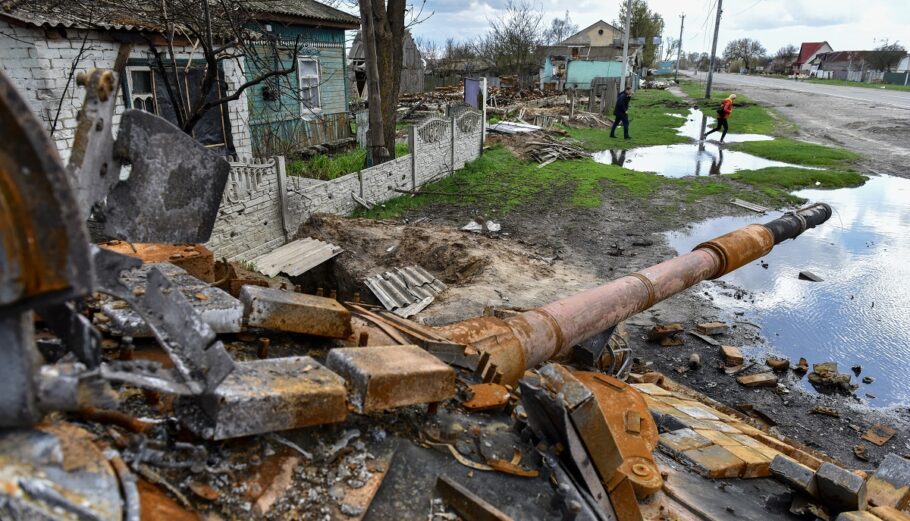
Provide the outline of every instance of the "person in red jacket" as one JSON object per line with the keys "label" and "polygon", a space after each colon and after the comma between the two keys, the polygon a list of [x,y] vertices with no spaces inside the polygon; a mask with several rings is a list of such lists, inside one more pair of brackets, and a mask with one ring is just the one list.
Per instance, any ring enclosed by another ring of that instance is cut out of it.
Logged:
{"label": "person in red jacket", "polygon": [[717,126],[713,129],[705,134],[704,137],[705,138],[712,133],[723,129],[720,141],[722,144],[728,131],[728,121],[733,109],[733,103],[736,98],[736,94],[730,94],[730,96],[722,101],[721,107],[717,111]]}

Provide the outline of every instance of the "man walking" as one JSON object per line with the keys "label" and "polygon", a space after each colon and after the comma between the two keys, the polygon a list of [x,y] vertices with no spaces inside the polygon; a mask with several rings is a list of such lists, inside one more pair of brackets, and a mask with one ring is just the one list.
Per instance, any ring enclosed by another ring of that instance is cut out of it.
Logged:
{"label": "man walking", "polygon": [[629,120],[627,112],[632,95],[632,91],[631,87],[627,87],[618,97],[614,109],[614,121],[611,130],[610,137],[615,138],[615,132],[617,127],[621,122],[623,126],[624,139],[631,139],[629,132]]}
{"label": "man walking", "polygon": [[730,94],[730,96],[721,102],[721,106],[717,111],[717,127],[703,135],[705,139],[712,133],[723,129],[722,135],[719,143],[723,143],[728,130],[728,121],[733,109],[733,103],[736,98],[736,94]]}

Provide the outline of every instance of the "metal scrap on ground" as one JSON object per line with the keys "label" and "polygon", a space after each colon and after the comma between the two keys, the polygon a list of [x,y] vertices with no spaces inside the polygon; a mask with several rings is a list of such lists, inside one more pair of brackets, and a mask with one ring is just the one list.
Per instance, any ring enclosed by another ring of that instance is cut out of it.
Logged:
{"label": "metal scrap on ground", "polygon": [[402,317],[409,317],[419,312],[427,307],[437,295],[446,289],[446,285],[420,266],[403,267],[368,278],[364,281],[367,286],[387,309]]}
{"label": "metal scrap on ground", "polygon": [[257,271],[269,277],[274,277],[280,273],[284,273],[290,276],[298,276],[342,253],[343,249],[333,244],[310,238],[305,238],[293,241],[254,259],[252,263]]}

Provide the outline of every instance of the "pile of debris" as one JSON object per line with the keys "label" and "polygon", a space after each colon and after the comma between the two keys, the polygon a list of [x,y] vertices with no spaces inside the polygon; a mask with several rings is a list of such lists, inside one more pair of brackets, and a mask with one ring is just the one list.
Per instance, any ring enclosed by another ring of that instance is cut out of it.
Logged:
{"label": "pile of debris", "polygon": [[551,138],[549,139],[545,138],[541,140],[525,141],[527,156],[539,163],[541,168],[558,160],[567,160],[589,158],[591,154],[578,145],[567,140],[559,141]]}

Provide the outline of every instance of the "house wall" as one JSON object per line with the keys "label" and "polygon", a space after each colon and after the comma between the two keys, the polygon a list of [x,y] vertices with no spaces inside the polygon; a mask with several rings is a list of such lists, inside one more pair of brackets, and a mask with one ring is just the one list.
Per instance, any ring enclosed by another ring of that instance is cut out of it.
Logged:
{"label": "house wall", "polygon": [[[316,58],[319,64],[320,80],[319,91],[321,106],[317,110],[302,106],[298,97],[299,81],[297,74],[286,75],[273,83],[278,94],[277,99],[267,99],[262,87],[254,88],[248,97],[255,152],[259,155],[270,153],[271,143],[278,135],[283,141],[305,146],[343,139],[351,136],[349,119],[346,115],[348,110],[347,73],[344,47],[345,31],[341,29],[319,28],[272,23],[272,32],[282,40],[288,49],[297,41],[301,47],[299,56]],[[293,67],[292,53],[288,50],[277,63],[269,66]],[[247,58],[246,67],[250,78],[258,72],[255,63]],[[272,54],[270,48],[262,47],[264,53]]]}
{"label": "house wall", "polygon": [[[113,68],[120,45],[102,31],[66,30],[66,37],[36,27],[15,25],[0,20],[0,67],[19,89],[45,126],[45,130],[50,132],[59,105],[60,111],[52,138],[65,164],[68,160],[75,134],[76,116],[83,103],[86,90],[76,85],[75,76],[92,68]],[[246,96],[242,94],[237,101],[228,103],[229,117],[233,142],[236,152],[245,155],[252,155]],[[225,77],[229,90],[244,82],[243,71],[235,63],[224,61]],[[118,98],[113,121],[115,131],[125,107],[122,91],[118,91]],[[142,45],[132,48],[130,59],[149,61],[149,52]],[[177,46],[175,50],[178,59],[184,60],[190,58],[191,48]],[[81,48],[83,53],[76,64],[71,82],[66,83]]]}
{"label": "house wall", "polygon": [[569,62],[567,68],[565,88],[579,88],[581,89],[590,88],[591,82],[595,77],[621,77],[622,73],[622,63],[614,61],[590,61],[574,60]]}
{"label": "house wall", "polygon": [[[612,46],[615,39],[623,38],[622,31],[613,28],[607,24],[594,24],[594,25],[572,36],[568,40],[573,41],[578,37],[583,35],[587,40],[590,46],[594,47],[605,46]],[[602,35],[598,32],[602,30]]]}
{"label": "house wall", "polygon": [[833,52],[833,50],[828,44],[824,44],[814,53],[809,56],[804,63],[800,64],[799,68],[800,74],[809,74],[812,67],[811,62],[816,58],[818,54]]}
{"label": "house wall", "polygon": [[315,213],[350,214],[360,206],[354,195],[376,204],[401,196],[396,190],[413,190],[449,175],[480,156],[483,137],[480,112],[469,109],[451,118],[430,118],[409,129],[410,153],[389,162],[325,182],[299,177],[286,177],[282,158],[266,162],[234,162],[211,239],[207,245],[218,258],[246,261],[268,252],[292,239],[300,225]]}

